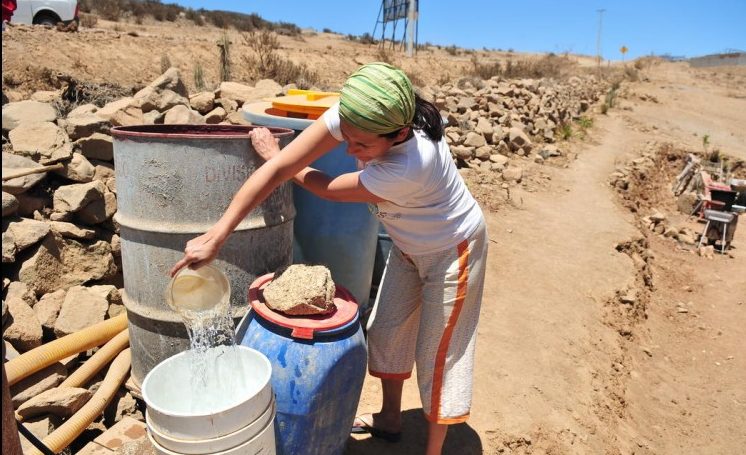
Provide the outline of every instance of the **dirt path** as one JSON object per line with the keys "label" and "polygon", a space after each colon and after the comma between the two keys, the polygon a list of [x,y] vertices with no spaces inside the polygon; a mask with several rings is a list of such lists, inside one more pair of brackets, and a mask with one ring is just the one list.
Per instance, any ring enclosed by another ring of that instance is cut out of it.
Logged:
{"label": "dirt path", "polygon": [[[682,125],[698,125],[700,96],[691,98],[689,104],[681,101],[677,92],[654,88],[672,84],[669,70],[655,73],[660,79],[637,85],[656,93],[660,103],[627,102],[628,108],[615,110],[608,116],[598,116],[591,136],[594,141],[577,146],[578,158],[568,169],[546,168],[552,180],[551,191],[511,194],[518,208],[487,214],[491,242],[487,279],[480,323],[472,418],[465,424],[451,427],[444,453],[458,454],[671,453],[737,453],[746,443],[741,423],[746,420],[746,394],[739,385],[746,373],[746,364],[742,354],[746,321],[746,280],[734,272],[746,269],[746,246],[731,256],[707,260],[675,248],[670,240],[651,236],[653,286],[640,288],[640,269],[628,255],[616,251],[616,244],[635,239],[646,242],[631,213],[622,207],[607,178],[617,165],[636,157],[650,139],[669,140],[685,135],[680,143],[697,145],[701,138],[691,137],[694,126],[683,132]],[[367,438],[351,439],[347,454],[410,454],[422,452],[426,429],[414,379],[404,384],[404,441],[394,445]],[[744,99],[727,100],[723,122],[712,120],[700,130],[727,146],[743,146],[746,141],[729,116],[737,118]],[[613,307],[616,291],[636,288],[642,301],[635,316]],[[361,413],[379,409],[380,391],[377,380],[367,378],[360,406]],[[691,306],[691,313],[675,313],[679,301]],[[744,229],[737,233],[735,244],[746,245]],[[700,85],[686,90],[707,91],[708,87]]]}

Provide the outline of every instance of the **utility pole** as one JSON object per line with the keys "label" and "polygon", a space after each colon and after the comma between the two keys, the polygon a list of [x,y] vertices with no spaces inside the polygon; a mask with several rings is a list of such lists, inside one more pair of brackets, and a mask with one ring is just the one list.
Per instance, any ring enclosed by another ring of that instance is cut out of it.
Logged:
{"label": "utility pole", "polygon": [[599,17],[598,22],[597,45],[597,65],[600,69],[602,51],[601,50],[602,23],[603,14],[605,11],[605,9],[598,9],[597,12]]}
{"label": "utility pole", "polygon": [[415,8],[417,0],[409,0],[408,4],[407,19],[407,28],[406,33],[407,35],[406,52],[407,57],[412,57],[414,53],[414,46],[415,34],[414,30],[416,23],[416,15],[417,13]]}

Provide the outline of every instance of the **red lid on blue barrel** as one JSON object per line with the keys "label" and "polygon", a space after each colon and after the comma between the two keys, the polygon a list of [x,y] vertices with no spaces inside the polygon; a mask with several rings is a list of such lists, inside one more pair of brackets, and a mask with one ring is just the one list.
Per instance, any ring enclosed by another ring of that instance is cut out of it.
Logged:
{"label": "red lid on blue barrel", "polygon": [[272,280],[275,274],[271,273],[257,278],[249,287],[248,296],[249,302],[253,310],[264,319],[282,327],[291,329],[291,336],[295,338],[308,339],[313,339],[315,332],[329,331],[344,326],[353,320],[358,315],[358,306],[352,294],[341,286],[337,285],[334,298],[335,310],[331,313],[319,315],[297,316],[286,315],[271,309],[266,305],[263,294],[263,290]]}

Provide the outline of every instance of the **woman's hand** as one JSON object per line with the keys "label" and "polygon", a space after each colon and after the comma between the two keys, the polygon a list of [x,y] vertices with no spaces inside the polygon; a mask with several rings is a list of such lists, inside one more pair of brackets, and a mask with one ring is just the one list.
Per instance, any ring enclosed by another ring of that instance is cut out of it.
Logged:
{"label": "woman's hand", "polygon": [[268,162],[273,157],[280,152],[279,139],[274,137],[267,128],[257,128],[250,131],[249,134],[253,146],[258,155]]}
{"label": "woman's hand", "polygon": [[189,268],[196,269],[211,262],[215,259],[222,245],[218,240],[216,235],[209,231],[208,232],[188,241],[186,245],[184,257],[174,265],[170,272],[171,277],[175,276],[183,267],[188,266]]}

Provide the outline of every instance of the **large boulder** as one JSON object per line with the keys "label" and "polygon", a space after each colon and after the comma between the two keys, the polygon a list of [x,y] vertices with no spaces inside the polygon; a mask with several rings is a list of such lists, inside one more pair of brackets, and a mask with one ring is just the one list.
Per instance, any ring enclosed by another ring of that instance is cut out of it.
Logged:
{"label": "large boulder", "polygon": [[[9,153],[2,152],[2,175],[4,176],[21,171],[42,167],[42,166],[29,158]],[[16,195],[25,192],[34,186],[39,182],[44,179],[47,173],[37,173],[11,179],[2,182],[2,187],[3,191]]]}
{"label": "large boulder", "polygon": [[109,304],[117,301],[121,303],[121,298],[116,287],[109,285],[87,287],[81,286],[73,286],[68,290],[54,326],[54,333],[59,337],[76,332],[105,320]]}
{"label": "large boulder", "polygon": [[19,205],[18,199],[10,193],[3,191],[2,194],[2,217],[6,217],[15,214],[18,209]]}
{"label": "large boulder", "polygon": [[85,114],[74,116],[68,116],[64,122],[60,122],[64,125],[66,131],[70,138],[73,141],[90,136],[95,133],[99,133],[108,132],[109,126],[107,122],[109,119],[102,118],[100,114],[101,111],[97,111],[97,113]]}
{"label": "large boulder", "polygon": [[18,221],[11,221],[8,225],[6,233],[12,236],[12,239],[16,246],[19,252],[38,242],[46,236],[50,230],[50,226],[48,223],[31,219],[22,218]]}
{"label": "large boulder", "polygon": [[79,150],[82,155],[89,159],[92,159],[106,161],[113,161],[113,141],[110,135],[95,133],[88,137],[79,139],[73,144],[75,148]]}
{"label": "large boulder", "polygon": [[32,123],[41,122],[54,122],[57,117],[57,113],[53,106],[47,103],[29,100],[11,102],[2,106],[2,130],[12,130],[24,122]]}
{"label": "large boulder", "polygon": [[293,315],[325,314],[334,310],[334,303],[335,285],[331,277],[330,271],[324,266],[310,266],[299,264],[290,266],[284,270],[275,274],[275,276],[268,286],[264,289],[263,294],[267,306],[274,310]]}
{"label": "large boulder", "polygon": [[91,397],[94,394],[87,389],[74,387],[56,387],[45,391],[23,403],[15,412],[25,419],[46,414],[52,414],[62,417],[69,417],[79,410]]}
{"label": "large boulder", "polygon": [[13,148],[13,153],[31,157],[37,161],[41,160],[48,161],[58,161],[72,157],[72,145],[66,133],[60,127],[53,123],[49,122],[25,122],[10,131],[9,138]]}
{"label": "large boulder", "polygon": [[60,361],[55,363],[27,377],[10,387],[10,392],[14,407],[17,407],[31,398],[60,384],[67,376],[67,369]]}
{"label": "large boulder", "polygon": [[115,264],[110,245],[104,241],[99,241],[91,245],[85,245],[73,240],[64,239],[58,234],[52,232],[45,237],[34,255],[22,263],[19,273],[19,279],[33,288],[38,295],[49,293],[61,289],[95,280],[105,279],[114,275],[117,269]]}
{"label": "large boulder", "polygon": [[511,127],[509,131],[509,145],[511,149],[515,151],[521,148],[525,150],[528,146],[529,150],[532,144],[530,139],[523,130],[519,127]]}
{"label": "large boulder", "polygon": [[63,163],[64,165],[63,169],[55,170],[54,172],[68,179],[77,182],[86,183],[92,181],[95,173],[95,168],[88,160],[86,157],[79,153],[73,153],[72,159]]}
{"label": "large boulder", "polygon": [[34,310],[23,300],[17,297],[13,297],[6,300],[7,307],[12,321],[5,329],[2,337],[12,344],[14,348],[21,352],[27,351],[37,347],[42,344],[43,333],[41,324],[36,317]]}
{"label": "large boulder", "polygon": [[196,111],[184,105],[177,105],[166,112],[164,124],[205,124],[205,118]]}

